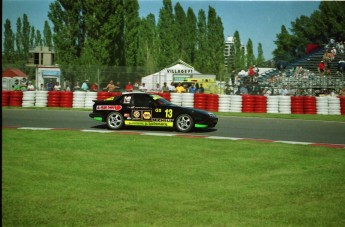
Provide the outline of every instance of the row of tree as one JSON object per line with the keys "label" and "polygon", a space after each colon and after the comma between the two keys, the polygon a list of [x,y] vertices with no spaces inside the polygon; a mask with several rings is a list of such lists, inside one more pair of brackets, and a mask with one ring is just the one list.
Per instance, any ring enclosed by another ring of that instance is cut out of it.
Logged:
{"label": "row of tree", "polygon": [[305,49],[307,44],[319,44],[324,45],[328,43],[331,38],[335,39],[337,41],[345,41],[345,1],[320,1],[319,9],[312,13],[310,17],[304,16],[304,15],[291,22],[291,26],[290,33],[284,25],[281,28],[281,32],[277,36],[275,43],[277,48],[273,52],[274,58],[277,60],[291,61],[305,55]]}
{"label": "row of tree", "polygon": [[53,33],[46,20],[42,37],[40,31],[31,26],[25,13],[22,20],[18,18],[16,35],[12,31],[10,21],[6,19],[4,35],[4,54],[3,63],[13,63],[27,60],[30,47],[37,46],[54,46],[55,54],[55,61],[63,68],[65,78],[72,80],[80,79],[80,72],[84,70],[83,77],[93,77],[89,74],[95,75],[95,64],[109,78],[113,77],[114,67],[120,67],[124,74],[135,74],[141,76],[149,74],[161,69],[180,59],[194,66],[198,71],[222,76],[228,71],[239,71],[250,65],[263,65],[264,61],[261,43],[258,48],[258,58],[255,58],[252,40],[248,40],[246,48],[242,45],[238,31],[234,33],[235,40],[234,51],[236,55],[228,64],[228,69],[224,65],[224,40],[223,23],[213,7],[209,6],[208,13],[201,9],[196,16],[192,8],[188,8],[186,12],[178,1],[173,8],[171,0],[163,0],[163,6],[159,12],[158,22],[154,15],[150,14],[143,18],[139,18],[139,5],[137,0],[112,0],[97,2],[90,0],[79,0],[73,1],[57,0],[50,5],[48,16],[53,25]]}

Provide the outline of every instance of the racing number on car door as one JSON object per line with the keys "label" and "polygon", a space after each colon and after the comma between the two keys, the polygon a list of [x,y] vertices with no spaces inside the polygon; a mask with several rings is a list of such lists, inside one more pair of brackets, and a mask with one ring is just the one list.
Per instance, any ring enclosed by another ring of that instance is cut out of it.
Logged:
{"label": "racing number on car door", "polygon": [[168,118],[172,118],[173,114],[173,110],[171,109],[166,109],[165,112],[165,117]]}

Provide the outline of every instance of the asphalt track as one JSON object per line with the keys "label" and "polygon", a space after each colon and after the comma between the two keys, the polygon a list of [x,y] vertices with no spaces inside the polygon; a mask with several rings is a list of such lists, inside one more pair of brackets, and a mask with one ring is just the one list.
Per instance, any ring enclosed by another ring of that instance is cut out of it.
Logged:
{"label": "asphalt track", "polygon": [[[189,134],[193,136],[222,137],[253,139],[263,140],[282,141],[318,143],[345,145],[345,122],[313,121],[301,120],[256,118],[240,117],[231,117],[219,116],[219,121],[217,125],[214,129],[202,130],[198,130]],[[2,109],[2,127],[28,127],[66,129],[87,130],[108,130],[105,124],[91,119],[88,115],[90,112],[86,111],[56,110],[15,109]],[[158,133],[163,134],[178,133],[172,129],[154,128],[145,128],[139,127],[133,128],[125,127],[125,131],[145,133]]]}

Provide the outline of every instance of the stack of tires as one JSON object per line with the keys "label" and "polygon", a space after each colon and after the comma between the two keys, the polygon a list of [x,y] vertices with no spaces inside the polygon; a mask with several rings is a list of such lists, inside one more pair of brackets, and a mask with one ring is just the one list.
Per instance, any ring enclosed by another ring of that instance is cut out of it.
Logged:
{"label": "stack of tires", "polygon": [[345,97],[343,96],[341,96],[339,97],[340,101],[340,109],[341,115],[345,115]]}
{"label": "stack of tires", "polygon": [[341,113],[340,99],[338,97],[328,96],[328,108],[329,112],[327,112],[331,115],[340,115]]}
{"label": "stack of tires", "polygon": [[230,95],[230,110],[228,111],[233,112],[239,113],[242,112],[242,96],[238,95]]}
{"label": "stack of tires", "polygon": [[21,91],[11,91],[10,94],[9,102],[9,106],[22,106],[22,104],[23,92]]}
{"label": "stack of tires", "polygon": [[289,96],[278,96],[278,109],[279,113],[284,114],[291,114],[291,97]]}
{"label": "stack of tires", "polygon": [[317,110],[317,114],[324,115],[328,115],[328,98],[326,97],[316,97],[316,104]]}
{"label": "stack of tires", "polygon": [[170,99],[171,97],[171,103],[176,104],[174,105],[182,106],[182,93],[171,93]]}
{"label": "stack of tires", "polygon": [[218,111],[221,112],[230,112],[230,95],[226,95],[223,94],[219,95],[219,100]]}
{"label": "stack of tires", "polygon": [[48,99],[48,91],[36,91],[35,102],[35,107],[47,107]]}
{"label": "stack of tires", "polygon": [[268,96],[267,99],[267,113],[279,113],[279,97],[277,96]]}
{"label": "stack of tires", "polygon": [[98,92],[97,95],[97,100],[103,100],[111,97],[118,96],[119,96],[123,93],[119,92]]}
{"label": "stack of tires", "polygon": [[85,102],[86,92],[82,91],[75,91],[73,94],[73,99],[72,108],[84,108],[85,106]]}
{"label": "stack of tires", "polygon": [[60,107],[67,108],[72,108],[73,104],[73,92],[69,91],[62,91],[60,97]]}
{"label": "stack of tires", "polygon": [[214,112],[218,112],[219,99],[218,95],[214,94],[207,94],[206,97],[207,97],[206,100],[206,110],[209,111]]}
{"label": "stack of tires", "polygon": [[266,113],[267,111],[267,97],[265,96],[255,95],[254,98],[254,112],[257,113]]}
{"label": "stack of tires", "polygon": [[192,107],[193,109],[194,105],[194,94],[192,93],[182,93],[182,106],[187,107]]}
{"label": "stack of tires", "polygon": [[47,106],[50,107],[60,107],[60,98],[61,92],[59,91],[48,91],[48,101]]}
{"label": "stack of tires", "polygon": [[10,91],[2,91],[2,106],[9,106]]}
{"label": "stack of tires", "polygon": [[206,94],[199,93],[195,93],[194,96],[194,108],[205,110],[206,108]]}
{"label": "stack of tires", "polygon": [[23,92],[22,107],[34,107],[35,105],[35,97],[36,91],[25,91]]}
{"label": "stack of tires", "polygon": [[93,100],[97,100],[97,93],[95,92],[86,92],[85,101],[85,108],[90,108],[88,109],[92,108],[91,109],[93,108],[93,104],[94,104]]}
{"label": "stack of tires", "polygon": [[317,113],[316,106],[316,97],[314,96],[304,96],[303,99],[303,103],[304,113],[307,114],[315,114]]}
{"label": "stack of tires", "polygon": [[242,112],[247,113],[253,113],[254,111],[254,102],[255,104],[254,96],[248,95],[242,95]]}
{"label": "stack of tires", "polygon": [[292,96],[291,99],[291,113],[294,114],[304,114],[304,101],[303,96]]}

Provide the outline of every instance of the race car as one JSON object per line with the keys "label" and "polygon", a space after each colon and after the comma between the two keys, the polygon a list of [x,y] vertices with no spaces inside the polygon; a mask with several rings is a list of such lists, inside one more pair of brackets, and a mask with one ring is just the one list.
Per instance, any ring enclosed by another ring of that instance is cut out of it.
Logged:
{"label": "race car", "polygon": [[166,127],[171,127],[180,132],[189,132],[195,128],[210,128],[215,127],[218,121],[218,117],[214,114],[203,110],[188,107],[184,107],[173,104],[160,96],[155,94],[143,93],[125,93],[120,96],[110,98],[103,100],[94,100],[93,112],[88,115],[95,120],[106,122],[108,128],[112,130],[117,130],[122,128],[125,126],[143,126]]}

